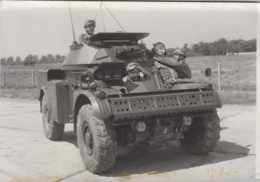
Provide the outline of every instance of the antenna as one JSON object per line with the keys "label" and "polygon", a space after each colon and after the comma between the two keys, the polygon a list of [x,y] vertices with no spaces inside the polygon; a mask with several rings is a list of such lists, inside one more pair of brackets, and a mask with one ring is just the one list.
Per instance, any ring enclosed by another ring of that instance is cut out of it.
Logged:
{"label": "antenna", "polygon": [[[100,9],[99,8],[94,18],[95,21],[96,19],[98,14]],[[101,2],[100,5],[101,7]]]}
{"label": "antenna", "polygon": [[71,22],[73,35],[74,41],[73,43],[76,43],[75,36],[74,28],[73,23],[71,11],[70,4],[68,0],[69,9]]}
{"label": "antenna", "polygon": [[100,8],[102,19],[103,26],[104,32],[106,32],[105,29],[104,21],[102,7],[102,1],[100,4]]}
{"label": "antenna", "polygon": [[102,3],[101,1],[102,5],[104,5],[104,6],[108,11],[111,15],[116,21],[122,29],[124,31],[125,33],[125,31],[119,22],[112,13],[106,6],[103,2]]}

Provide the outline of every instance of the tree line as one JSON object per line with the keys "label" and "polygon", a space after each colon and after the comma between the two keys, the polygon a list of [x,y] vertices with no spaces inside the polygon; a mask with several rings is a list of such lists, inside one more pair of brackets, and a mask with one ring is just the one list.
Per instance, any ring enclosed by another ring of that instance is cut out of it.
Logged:
{"label": "tree line", "polygon": [[[217,41],[208,43],[202,42],[197,43],[189,46],[186,42],[182,48],[168,48],[167,51],[167,56],[172,57],[175,50],[180,49],[188,56],[186,57],[195,56],[221,55],[225,55],[228,53],[232,54],[242,52],[256,52],[256,39],[254,39],[246,41],[241,39],[228,41],[226,39],[222,38]],[[15,58],[11,57],[5,58],[0,58],[1,64],[10,65],[17,65],[15,64],[26,65],[38,64],[47,63],[56,63],[63,62],[66,57],[66,56],[48,54],[47,56],[44,55],[39,58],[37,55],[28,55],[23,61],[19,56]]]}
{"label": "tree line", "polygon": [[169,56],[173,56],[173,53],[175,49],[181,49],[188,57],[191,56],[197,56],[220,55],[233,54],[241,52],[256,52],[256,39],[254,39],[246,41],[241,39],[228,41],[226,39],[222,38],[217,41],[208,43],[202,42],[200,42],[197,44],[190,45],[190,47],[186,42],[182,48],[178,48],[178,47],[174,49],[172,48],[167,49],[167,55]]}
{"label": "tree line", "polygon": [[41,56],[40,58],[36,55],[30,55],[26,56],[24,60],[22,60],[18,55],[15,59],[14,57],[2,58],[0,59],[1,63],[1,64],[6,65],[28,65],[37,64],[52,63],[56,63],[63,62],[66,57],[67,56],[56,55],[48,54],[47,56],[45,55]]}

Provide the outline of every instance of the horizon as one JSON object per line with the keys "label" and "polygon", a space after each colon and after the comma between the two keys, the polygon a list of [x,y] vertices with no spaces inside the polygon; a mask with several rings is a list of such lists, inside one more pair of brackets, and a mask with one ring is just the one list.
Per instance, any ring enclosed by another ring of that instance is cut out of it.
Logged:
{"label": "horizon", "polygon": [[[27,55],[23,58],[20,56],[12,56],[4,57],[0,57],[0,59],[4,58],[6,59],[10,57],[13,57],[14,59],[18,57],[20,57],[22,62],[23,61],[24,61],[25,58],[31,55],[32,56],[36,56],[40,59],[42,56],[46,56],[46,58],[49,54],[55,57],[57,55],[62,56],[66,56],[64,57],[68,56],[64,54],[63,55],[59,54],[54,54],[48,53],[44,55],[29,54]],[[166,47],[166,51],[168,49],[179,49],[183,47],[169,47],[167,49]],[[200,41],[200,42],[193,44],[188,44],[188,47],[191,49],[192,46],[201,42],[203,41]],[[240,39],[235,39],[238,40],[249,41],[255,39],[257,40],[257,38],[253,38],[253,39],[246,40]],[[206,43],[213,43],[211,42],[203,42]],[[228,41],[227,39],[228,43],[229,41],[233,41],[235,40],[230,40]],[[97,33],[101,33],[103,32],[99,32]],[[145,39],[140,39],[143,40]]]}

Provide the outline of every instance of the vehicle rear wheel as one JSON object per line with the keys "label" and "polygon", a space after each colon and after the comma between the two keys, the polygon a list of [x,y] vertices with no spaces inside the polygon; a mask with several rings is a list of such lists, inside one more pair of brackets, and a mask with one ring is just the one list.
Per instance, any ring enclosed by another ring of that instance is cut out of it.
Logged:
{"label": "vehicle rear wheel", "polygon": [[44,96],[42,102],[42,118],[44,131],[47,138],[51,140],[59,140],[63,137],[64,131],[64,124],[59,124],[56,122],[49,119],[49,107],[47,103],[47,98],[48,97]]}
{"label": "vehicle rear wheel", "polygon": [[216,112],[215,114],[202,116],[195,117],[192,124],[190,128],[187,132],[183,132],[184,139],[180,139],[180,143],[183,148],[188,152],[195,154],[204,155],[202,154],[207,154],[212,151],[212,150],[217,144],[220,138],[220,121],[218,116]]}
{"label": "vehicle rear wheel", "polygon": [[86,168],[88,170],[93,173],[100,173],[104,172],[108,170],[113,166],[115,162],[116,152],[116,146],[117,146],[114,127],[108,123],[103,121],[99,119],[94,115],[93,110],[91,105],[83,105],[80,110],[77,119],[77,139],[81,157]]}

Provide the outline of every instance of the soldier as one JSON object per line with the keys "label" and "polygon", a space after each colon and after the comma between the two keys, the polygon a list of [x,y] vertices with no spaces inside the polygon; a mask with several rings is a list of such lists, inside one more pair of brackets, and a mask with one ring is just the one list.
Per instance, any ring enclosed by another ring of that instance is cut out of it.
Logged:
{"label": "soldier", "polygon": [[137,81],[144,81],[149,79],[149,78],[142,70],[139,64],[137,63],[132,62],[128,64],[127,67],[127,80],[134,82]]}
{"label": "soldier", "polygon": [[87,42],[87,41],[94,33],[96,24],[94,20],[86,20],[84,24],[84,28],[86,32],[87,33],[80,35],[80,37],[78,39],[78,44],[88,43]]}
{"label": "soldier", "polygon": [[186,55],[179,50],[175,50],[177,51],[174,51],[174,57],[176,60],[176,62],[174,62],[170,59],[166,57],[162,58],[163,57],[157,57],[155,58],[158,62],[160,64],[168,67],[172,69],[177,72],[177,75],[174,75],[174,78],[178,78],[182,79],[187,78],[191,78],[192,76],[190,67],[188,65],[185,60],[186,56]]}
{"label": "soldier", "polygon": [[174,51],[174,58],[175,58],[177,62],[173,64],[172,64],[168,66],[172,68],[178,73],[178,77],[181,78],[191,78],[192,76],[190,67],[188,65],[185,60],[186,56],[184,53],[179,50],[175,50],[177,51]]}

